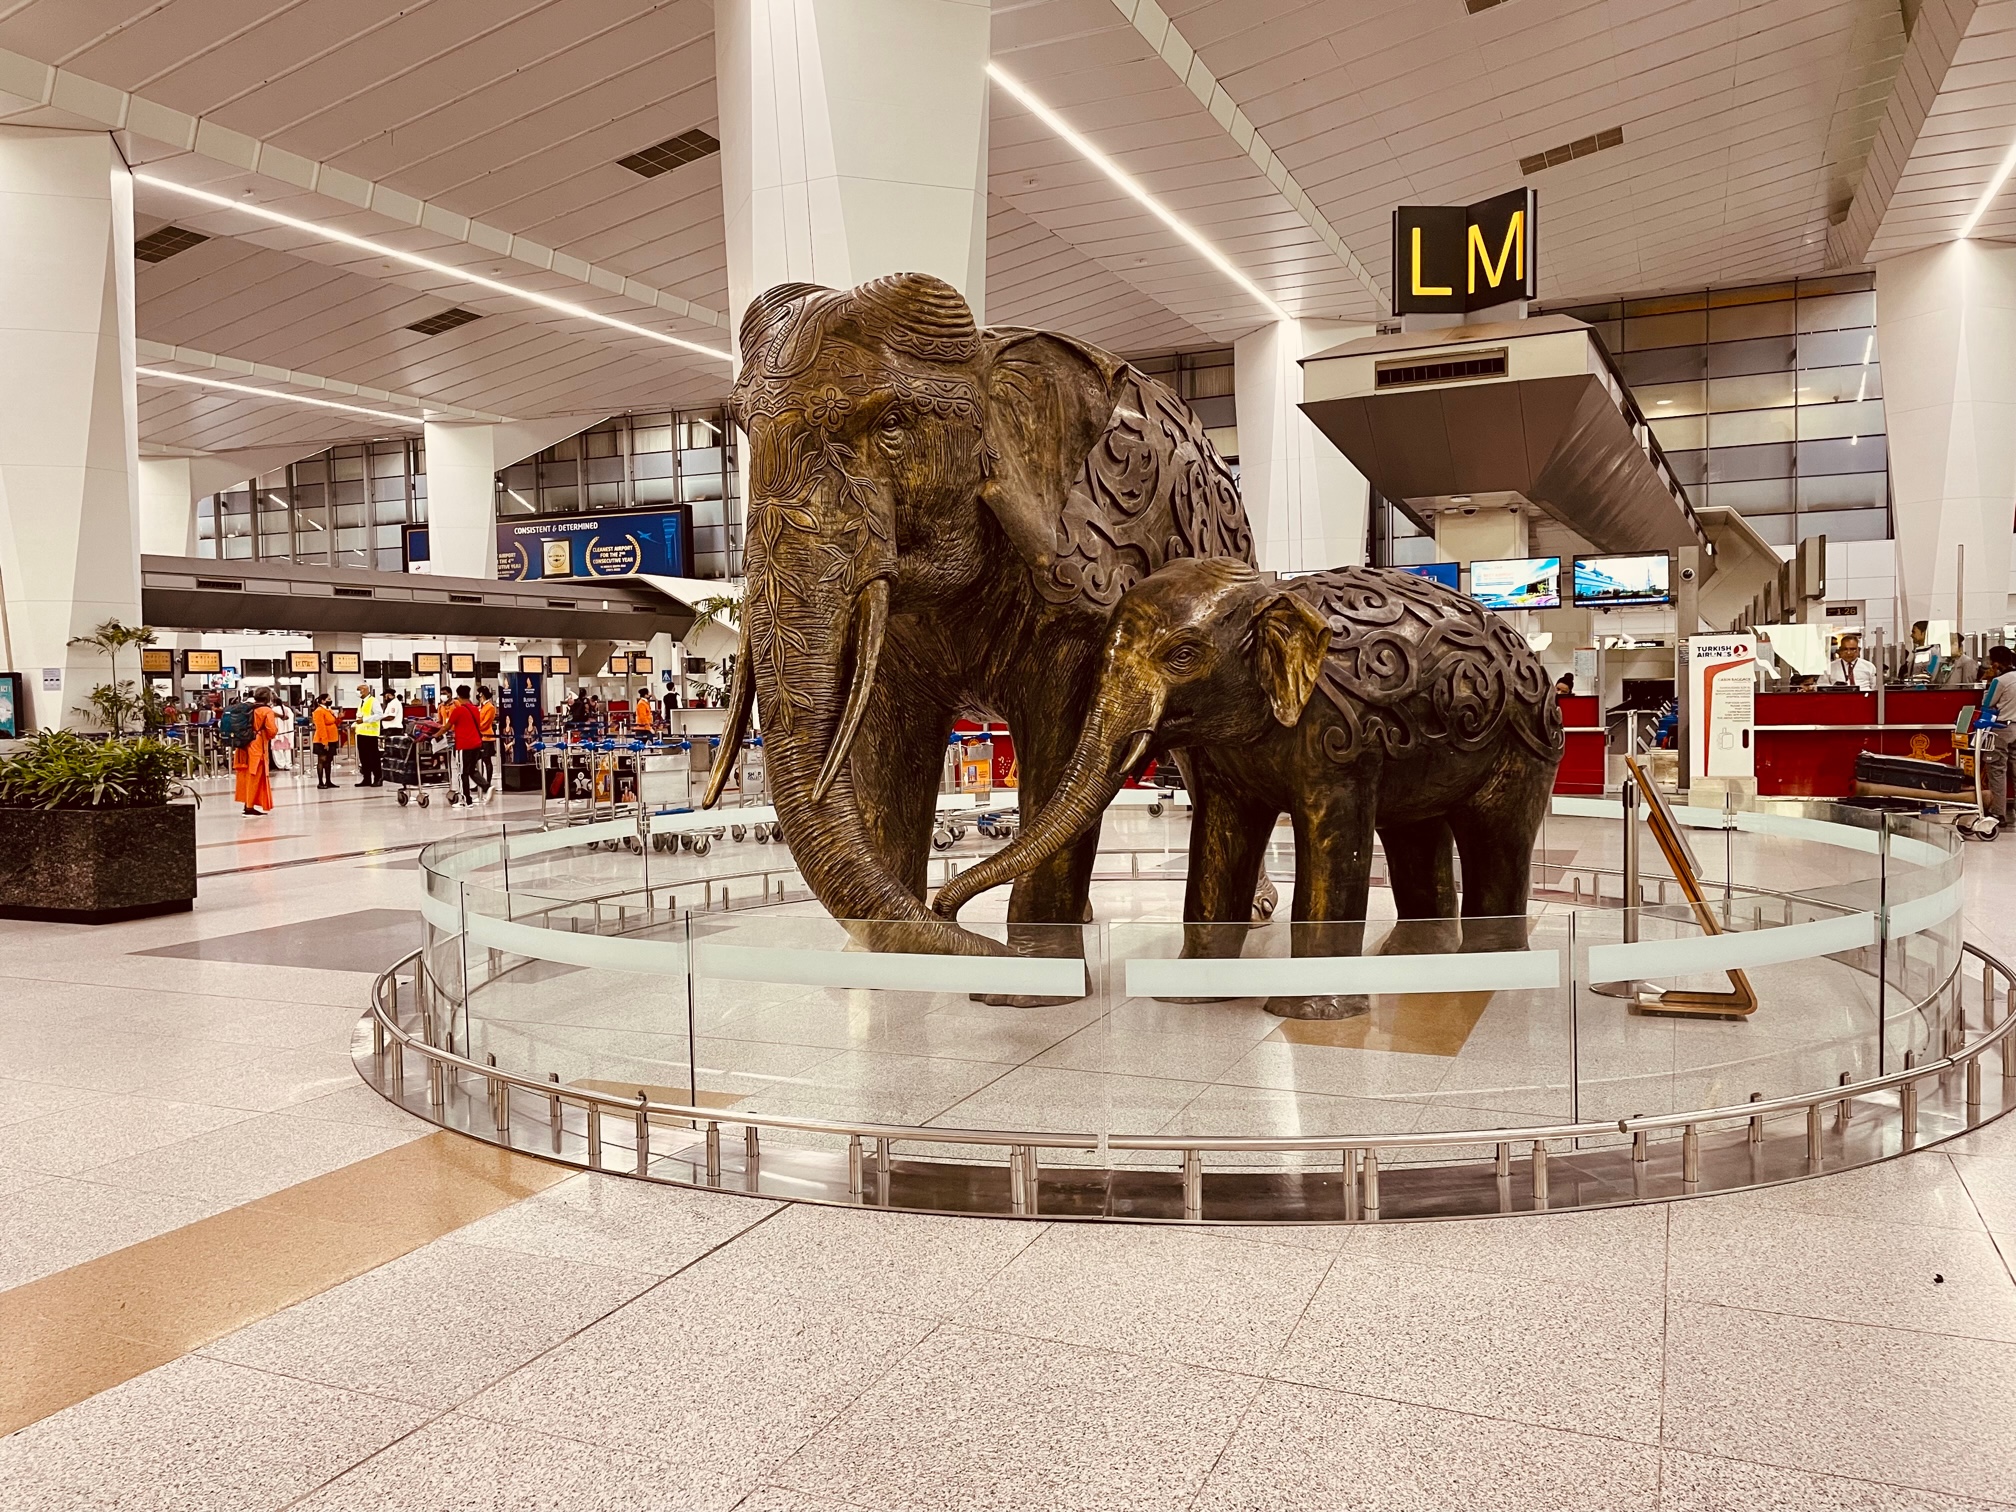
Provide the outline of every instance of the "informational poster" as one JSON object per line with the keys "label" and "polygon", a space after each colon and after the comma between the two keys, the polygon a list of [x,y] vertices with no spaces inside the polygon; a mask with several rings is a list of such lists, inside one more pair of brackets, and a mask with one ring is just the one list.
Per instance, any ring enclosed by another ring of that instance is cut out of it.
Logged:
{"label": "informational poster", "polygon": [[516,516],[497,521],[498,579],[506,581],[613,578],[636,575],[689,576],[692,556],[690,507],[681,506],[660,511],[630,510],[583,516]]}
{"label": "informational poster", "polygon": [[1689,722],[1689,777],[1753,777],[1755,773],[1755,705],[1757,638],[1747,634],[1691,636],[1688,640],[1688,675],[1693,681],[1694,700]]}

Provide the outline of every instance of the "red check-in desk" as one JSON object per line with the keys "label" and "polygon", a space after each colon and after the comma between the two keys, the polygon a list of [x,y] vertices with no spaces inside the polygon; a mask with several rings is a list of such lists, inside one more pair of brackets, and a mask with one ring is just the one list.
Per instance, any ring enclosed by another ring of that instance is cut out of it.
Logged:
{"label": "red check-in desk", "polygon": [[1607,737],[1600,721],[1598,701],[1594,696],[1570,695],[1558,699],[1566,732],[1564,756],[1556,775],[1554,792],[1566,794],[1597,795],[1605,790]]}
{"label": "red check-in desk", "polygon": [[1953,762],[1952,726],[1961,709],[1980,700],[1981,688],[1888,691],[1883,696],[1882,723],[1878,724],[1878,700],[1876,694],[1842,691],[1760,694],[1757,700],[1755,769],[1760,796],[1839,797],[1853,794],[1855,760],[1861,750]]}

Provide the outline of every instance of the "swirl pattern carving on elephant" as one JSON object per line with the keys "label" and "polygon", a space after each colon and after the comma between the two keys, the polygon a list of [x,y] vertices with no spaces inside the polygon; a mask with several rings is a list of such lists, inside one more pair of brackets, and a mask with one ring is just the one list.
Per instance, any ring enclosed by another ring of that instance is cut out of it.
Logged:
{"label": "swirl pattern carving on elephant", "polygon": [[[1399,923],[1381,947],[1386,952],[1523,948],[1532,850],[1564,743],[1552,686],[1521,635],[1470,599],[1408,574],[1363,567],[1310,575],[1276,586],[1237,561],[1172,562],[1121,599],[1103,648],[1098,691],[1065,775],[1048,804],[1008,847],[952,879],[933,902],[947,919],[975,894],[1013,878],[1093,827],[1119,788],[1151,753],[1178,752],[1191,776],[1194,802],[1184,956],[1238,956],[1248,929],[1247,912],[1269,839],[1282,812],[1291,816],[1296,841],[1293,953],[1298,956],[1356,955],[1362,952],[1374,838],[1384,845]],[[1269,1011],[1292,1017],[1348,1017],[1369,1007],[1360,994],[1268,999]],[[1453,860],[1459,852],[1464,875],[1459,922]]]}
{"label": "swirl pattern carving on elephant", "polygon": [[[1234,482],[1186,405],[1160,382],[1093,346],[1039,330],[977,328],[966,302],[943,281],[901,274],[845,291],[791,283],[754,300],[742,320],[734,415],[749,437],[745,612],[723,757],[707,802],[715,802],[753,705],[760,709],[772,794],[803,876],[829,912],[873,948],[981,954],[1004,949],[925,907],[925,872],[945,739],[960,715],[1005,720],[1016,742],[1025,825],[1058,782],[1090,704],[1106,623],[1125,591],[1173,559],[1206,556],[1251,560],[1251,539]],[[1080,952],[1096,834],[1065,845],[1017,880],[1010,906],[1009,949],[1048,954]]]}

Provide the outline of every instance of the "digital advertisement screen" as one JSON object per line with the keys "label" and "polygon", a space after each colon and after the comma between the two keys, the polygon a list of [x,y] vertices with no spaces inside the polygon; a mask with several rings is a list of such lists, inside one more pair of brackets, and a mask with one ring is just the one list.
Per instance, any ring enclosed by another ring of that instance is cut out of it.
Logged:
{"label": "digital advertisement screen", "polygon": [[361,653],[332,652],[329,656],[329,672],[334,675],[356,675],[361,673]]}
{"label": "digital advertisement screen", "polygon": [[1669,604],[1672,600],[1670,577],[1671,557],[1665,553],[1629,555],[1577,556],[1573,563],[1573,597],[1577,607],[1608,607]]}
{"label": "digital advertisement screen", "polygon": [[288,672],[294,675],[317,675],[321,669],[320,655],[313,651],[289,651],[288,656]]}
{"label": "digital advertisement screen", "polygon": [[412,662],[413,675],[439,675],[442,669],[442,655],[438,653],[415,653]]}
{"label": "digital advertisement screen", "polygon": [[155,676],[172,676],[174,668],[174,651],[167,649],[142,649],[142,675]]}
{"label": "digital advertisement screen", "polygon": [[0,739],[13,739],[21,737],[25,711],[25,702],[22,689],[22,674],[10,672],[0,672]]}
{"label": "digital advertisement screen", "polygon": [[190,649],[182,652],[185,675],[216,675],[222,672],[222,652],[214,650]]}
{"label": "digital advertisement screen", "polygon": [[1498,610],[1547,609],[1561,607],[1560,591],[1561,559],[1557,556],[1538,558],[1474,561],[1470,563],[1471,596],[1485,607]]}
{"label": "digital advertisement screen", "polygon": [[629,510],[588,516],[516,517],[497,521],[498,579],[505,581],[610,578],[636,575],[687,576],[693,559],[690,505],[663,510]]}
{"label": "digital advertisement screen", "polygon": [[1460,588],[1460,563],[1438,563],[1405,565],[1394,569],[1413,575],[1429,579],[1453,591]]}
{"label": "digital advertisement screen", "polygon": [[474,655],[457,653],[450,656],[450,676],[476,676],[476,659]]}

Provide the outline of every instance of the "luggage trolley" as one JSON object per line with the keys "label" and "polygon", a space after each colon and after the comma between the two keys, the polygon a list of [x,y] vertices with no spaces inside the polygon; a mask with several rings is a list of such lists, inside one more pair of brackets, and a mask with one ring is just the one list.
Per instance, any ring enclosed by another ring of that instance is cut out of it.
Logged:
{"label": "luggage trolley", "polygon": [[385,764],[391,767],[398,785],[396,799],[402,808],[415,798],[421,808],[429,807],[431,800],[426,788],[432,783],[445,786],[449,780],[449,738],[438,726],[428,722],[409,722],[400,729],[382,735]]}

